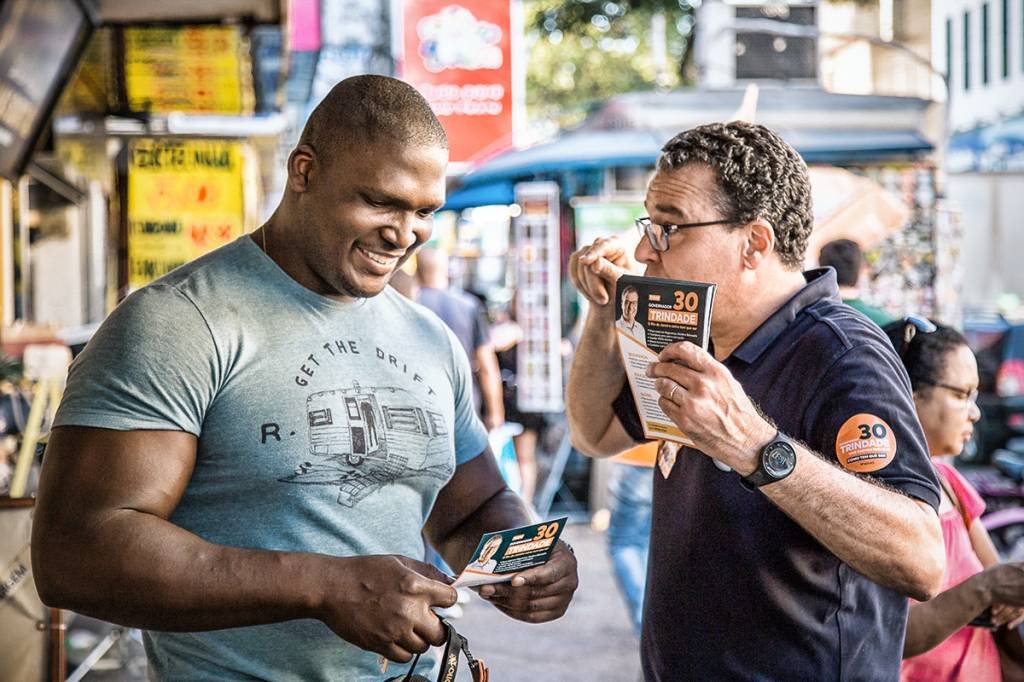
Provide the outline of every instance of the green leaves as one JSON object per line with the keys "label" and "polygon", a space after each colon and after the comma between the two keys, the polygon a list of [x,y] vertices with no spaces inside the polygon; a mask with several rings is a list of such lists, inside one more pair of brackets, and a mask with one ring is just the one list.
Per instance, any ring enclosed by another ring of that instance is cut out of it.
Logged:
{"label": "green leaves", "polygon": [[[531,120],[555,123],[561,127],[569,127],[582,120],[593,105],[615,94],[637,90],[675,87],[687,81],[681,74],[687,62],[693,25],[693,9],[701,0],[532,0],[526,4],[529,60],[527,70],[527,105]],[[664,37],[658,41],[652,30],[664,30]],[[658,45],[663,45],[663,55],[654,54]],[[665,21],[654,19],[660,13]]]}

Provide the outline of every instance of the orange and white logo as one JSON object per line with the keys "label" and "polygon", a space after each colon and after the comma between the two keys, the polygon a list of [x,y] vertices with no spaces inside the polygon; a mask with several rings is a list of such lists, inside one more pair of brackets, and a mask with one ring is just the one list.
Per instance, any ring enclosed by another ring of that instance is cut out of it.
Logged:
{"label": "orange and white logo", "polygon": [[880,470],[893,461],[897,448],[896,439],[889,425],[879,417],[864,412],[850,417],[843,425],[837,435],[835,449],[839,463],[848,470],[857,473],[867,473]]}

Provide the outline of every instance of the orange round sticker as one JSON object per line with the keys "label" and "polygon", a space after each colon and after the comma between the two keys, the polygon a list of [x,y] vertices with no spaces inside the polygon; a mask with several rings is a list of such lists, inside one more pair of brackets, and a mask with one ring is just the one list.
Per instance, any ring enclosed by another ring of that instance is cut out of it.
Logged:
{"label": "orange round sticker", "polygon": [[896,441],[891,429],[885,421],[874,415],[863,413],[849,418],[840,429],[836,439],[836,454],[839,462],[844,468],[857,473],[867,473],[882,469],[892,461],[896,453]]}

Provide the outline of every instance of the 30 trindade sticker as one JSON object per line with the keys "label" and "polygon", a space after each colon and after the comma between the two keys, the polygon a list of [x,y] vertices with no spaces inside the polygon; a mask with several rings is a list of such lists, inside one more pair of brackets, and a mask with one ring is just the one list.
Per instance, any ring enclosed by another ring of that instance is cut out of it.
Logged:
{"label": "30 trindade sticker", "polygon": [[895,436],[887,423],[879,417],[870,414],[862,413],[849,418],[838,432],[835,449],[839,463],[845,468],[856,473],[867,473],[880,470],[893,461],[897,448]]}

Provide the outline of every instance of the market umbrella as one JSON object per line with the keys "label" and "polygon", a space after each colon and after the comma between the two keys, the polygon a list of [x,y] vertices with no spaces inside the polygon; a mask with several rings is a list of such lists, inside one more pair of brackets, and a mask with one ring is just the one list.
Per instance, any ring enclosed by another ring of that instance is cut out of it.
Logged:
{"label": "market umbrella", "polygon": [[822,245],[836,239],[849,239],[858,243],[863,251],[874,247],[886,237],[904,226],[910,217],[910,207],[899,197],[888,191],[874,181],[841,168],[829,166],[813,166],[809,168],[814,214],[814,228],[809,241],[807,252],[808,261],[816,262],[818,253]]}

